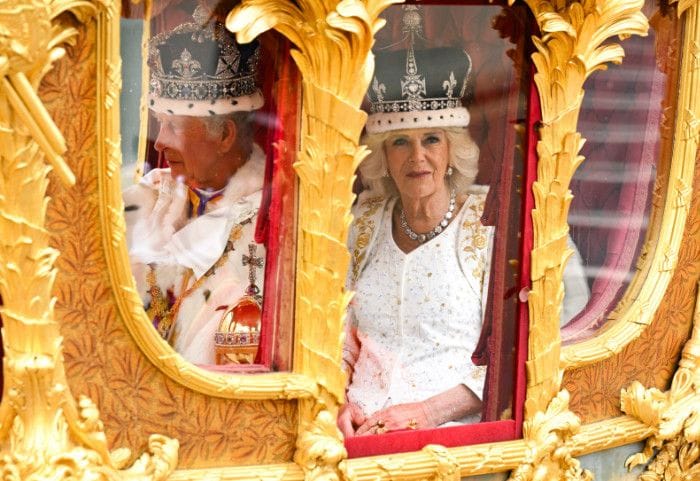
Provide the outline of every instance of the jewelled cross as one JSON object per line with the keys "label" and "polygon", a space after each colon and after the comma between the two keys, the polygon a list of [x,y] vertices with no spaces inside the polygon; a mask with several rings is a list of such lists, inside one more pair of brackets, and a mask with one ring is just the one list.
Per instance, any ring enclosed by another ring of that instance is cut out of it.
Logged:
{"label": "jewelled cross", "polygon": [[249,280],[250,284],[248,288],[251,295],[255,295],[259,293],[259,289],[256,284],[256,268],[262,268],[264,262],[264,258],[255,256],[257,245],[250,242],[248,246],[249,255],[242,255],[242,262],[243,266],[249,266]]}

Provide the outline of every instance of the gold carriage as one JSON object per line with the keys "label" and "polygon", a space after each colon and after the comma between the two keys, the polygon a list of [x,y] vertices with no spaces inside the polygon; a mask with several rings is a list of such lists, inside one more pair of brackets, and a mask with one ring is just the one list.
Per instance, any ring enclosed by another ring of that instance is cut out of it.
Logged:
{"label": "gold carriage", "polygon": [[[700,350],[700,228],[698,145],[700,137],[700,2],[619,0],[419,3],[426,13],[425,36],[469,50],[473,60],[473,134],[482,141],[481,180],[492,186],[496,235],[488,307],[492,319],[482,354],[490,400],[480,424],[344,440],[335,422],[345,398],[347,376],[342,368],[343,328],[351,296],[345,279],[354,254],[346,246],[356,188],[356,168],[367,153],[359,141],[367,116],[361,106],[374,70],[373,45],[391,46],[400,36],[401,6],[383,0],[244,0],[221,11],[221,20],[242,44],[258,37],[270,60],[265,67],[270,104],[259,142],[267,147],[268,223],[258,229],[268,250],[263,310],[245,339],[247,366],[190,361],[151,325],[131,268],[122,189],[160,159],[153,145],[154,124],[146,103],[148,40],[164,28],[163,14],[179,1],[0,1],[0,275],[4,386],[0,411],[3,474],[12,479],[320,479],[458,479],[481,475],[518,480],[583,479],[694,479],[699,478]],[[580,253],[591,294],[581,311],[563,323],[565,265]],[[230,322],[219,331],[241,336]]]}

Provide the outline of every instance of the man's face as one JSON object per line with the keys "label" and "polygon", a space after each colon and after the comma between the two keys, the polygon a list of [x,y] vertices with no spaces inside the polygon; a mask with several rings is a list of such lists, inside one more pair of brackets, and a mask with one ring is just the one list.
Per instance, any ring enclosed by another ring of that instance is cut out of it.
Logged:
{"label": "man's face", "polygon": [[163,154],[171,169],[171,174],[174,179],[182,179],[189,187],[216,190],[223,188],[238,166],[238,159],[232,159],[229,152],[228,143],[222,142],[222,136],[211,136],[203,119],[196,117],[172,115],[159,113],[155,115],[159,123],[159,131],[154,146],[157,151]]}

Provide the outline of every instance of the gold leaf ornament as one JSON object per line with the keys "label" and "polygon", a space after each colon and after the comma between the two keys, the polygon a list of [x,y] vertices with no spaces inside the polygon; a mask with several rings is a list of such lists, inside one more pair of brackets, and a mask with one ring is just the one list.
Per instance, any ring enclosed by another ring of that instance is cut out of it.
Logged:
{"label": "gold leaf ornament", "polygon": [[[46,228],[48,172],[53,168],[60,180],[69,185],[75,183],[75,176],[62,157],[67,148],[64,138],[36,91],[44,75],[65,52],[62,45],[73,40],[78,31],[73,20],[86,21],[98,11],[92,3],[76,1],[7,1],[0,4],[0,94],[0,141],[0,231],[8,235],[0,237],[0,293],[3,299],[3,325],[5,389],[0,409],[0,439],[3,449],[0,455],[0,471],[8,479],[120,479],[124,474],[115,467],[114,461],[124,462],[124,450],[110,455],[97,406],[87,397],[73,398],[66,381],[61,333],[54,317],[56,298],[52,297],[58,251],[49,246],[49,233]],[[164,440],[151,446],[156,450],[132,469],[129,476],[133,479],[161,480],[170,473],[177,462],[177,441]],[[169,467],[165,472],[156,468],[164,463]]]}
{"label": "gold leaf ornament", "polygon": [[292,2],[271,2],[263,0],[247,1],[236,10],[228,15],[226,21],[226,27],[230,30],[237,33],[238,40],[243,44],[251,41],[261,34],[270,30],[277,29],[295,44],[299,45],[302,37],[298,35],[293,27],[302,18],[302,14]]}
{"label": "gold leaf ornament", "polygon": [[313,481],[340,481],[337,467],[341,461],[347,457],[347,453],[343,444],[340,440],[335,415],[324,408],[323,402],[316,404],[308,400],[302,400],[300,408],[303,412],[308,409],[312,411],[311,417],[307,413],[305,417],[313,419],[302,431],[297,441],[297,449],[294,459],[306,473],[306,480]]}
{"label": "gold leaf ornament", "polygon": [[580,427],[580,421],[576,415],[569,410],[569,393],[565,390],[561,390],[550,402],[545,412],[537,412],[531,420],[525,421],[523,428],[525,440],[528,446],[526,457],[522,464],[511,474],[510,481],[543,481],[553,479],[566,479],[587,481],[592,479],[592,474],[588,471],[582,469],[578,460],[572,457],[570,442],[573,435],[577,433]]}
{"label": "gold leaf ornament", "polygon": [[[299,432],[294,459],[303,470],[307,479],[334,481],[338,479],[338,465],[347,456],[336,423],[336,416],[345,391],[345,376],[341,367],[344,313],[352,295],[344,289],[349,256],[346,245],[351,218],[348,214],[354,199],[352,188],[356,168],[367,150],[357,145],[367,115],[359,107],[370,80],[374,60],[370,52],[374,32],[384,24],[377,16],[393,1],[383,0],[344,0],[340,1],[300,0],[245,0],[227,16],[226,25],[243,43],[273,28],[293,44],[291,55],[302,75],[301,142],[294,167],[299,179],[298,243],[296,289],[294,371],[312,380],[319,386],[312,398],[299,400]],[[319,205],[318,199],[333,199],[326,205]]]}
{"label": "gold leaf ornament", "polygon": [[445,447],[438,445],[427,445],[421,451],[428,454],[434,459],[436,466],[435,473],[432,480],[437,481],[460,481],[460,474],[459,463],[455,457]]}
{"label": "gold leaf ornament", "polygon": [[656,456],[641,478],[649,481],[659,481],[667,479],[693,479],[700,471],[698,460],[698,444],[700,437],[700,288],[697,295],[692,336],[684,348],[679,368],[674,376],[671,387],[667,392],[661,392],[655,388],[645,389],[638,381],[622,391],[622,410],[628,414],[637,418],[652,428],[653,434],[647,441],[643,451],[632,456],[626,462],[628,468],[643,464],[649,461],[657,450]]}

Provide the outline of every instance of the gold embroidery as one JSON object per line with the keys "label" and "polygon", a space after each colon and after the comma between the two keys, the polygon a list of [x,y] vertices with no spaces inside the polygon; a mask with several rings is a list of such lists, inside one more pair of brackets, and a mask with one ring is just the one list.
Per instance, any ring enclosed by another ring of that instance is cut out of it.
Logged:
{"label": "gold embroidery", "polygon": [[481,216],[483,212],[485,196],[478,196],[478,202],[472,202],[466,207],[471,211],[466,215],[466,219],[462,224],[462,228],[466,231],[465,240],[463,251],[467,253],[466,257],[467,261],[476,264],[471,274],[477,279],[482,279],[484,274],[485,267],[484,250],[487,246],[487,229],[481,222]]}
{"label": "gold embroidery", "polygon": [[360,267],[366,255],[366,251],[373,233],[376,227],[375,223],[371,218],[384,201],[383,197],[377,196],[364,200],[361,204],[361,208],[364,209],[361,216],[355,221],[355,227],[358,233],[352,255],[352,277],[353,283],[358,280]]}

